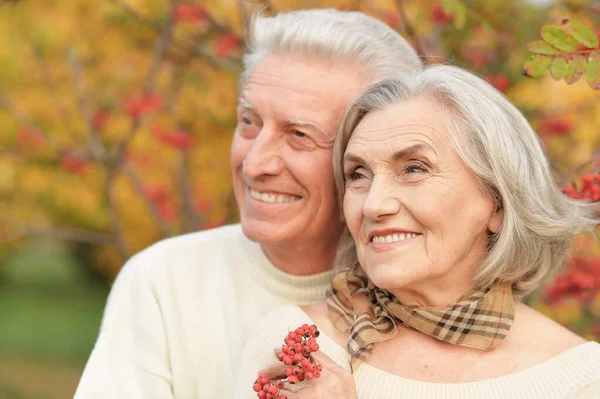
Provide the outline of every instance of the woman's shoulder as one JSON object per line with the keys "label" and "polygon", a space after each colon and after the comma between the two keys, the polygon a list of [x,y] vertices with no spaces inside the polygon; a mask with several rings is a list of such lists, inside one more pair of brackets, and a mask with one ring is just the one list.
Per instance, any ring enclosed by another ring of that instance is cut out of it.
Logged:
{"label": "woman's shoulder", "polygon": [[553,320],[539,312],[523,304],[518,304],[515,313],[515,319],[507,340],[507,347],[526,358],[531,362],[541,363],[547,360],[555,357],[571,349],[586,343],[585,339],[579,336]]}
{"label": "woman's shoulder", "polygon": [[313,320],[297,305],[287,305],[275,309],[266,314],[255,323],[250,335],[265,338],[277,335],[278,339],[283,337],[282,334],[294,330],[303,324],[315,324]]}

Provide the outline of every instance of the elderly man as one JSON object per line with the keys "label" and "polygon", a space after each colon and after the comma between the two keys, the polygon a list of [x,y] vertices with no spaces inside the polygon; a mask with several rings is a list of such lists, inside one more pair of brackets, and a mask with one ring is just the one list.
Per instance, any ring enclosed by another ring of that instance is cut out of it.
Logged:
{"label": "elderly man", "polygon": [[231,149],[234,189],[241,216],[241,225],[233,225],[165,240],[134,256],[119,274],[108,300],[99,337],[76,393],[76,398],[223,398],[230,394],[238,357],[249,331],[261,316],[275,308],[288,304],[308,304],[323,300],[342,227],[337,205],[332,169],[332,146],[338,126],[348,105],[369,84],[400,72],[408,72],[422,68],[420,60],[407,42],[385,24],[361,13],[330,10],[307,10],[256,18],[249,30],[248,48],[241,77],[237,125]]}

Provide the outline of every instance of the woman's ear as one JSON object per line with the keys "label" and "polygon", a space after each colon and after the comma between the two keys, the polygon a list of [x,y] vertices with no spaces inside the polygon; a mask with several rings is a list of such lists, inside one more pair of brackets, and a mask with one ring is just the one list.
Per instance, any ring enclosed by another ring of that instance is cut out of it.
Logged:
{"label": "woman's ear", "polygon": [[494,213],[491,217],[488,224],[488,230],[493,233],[497,233],[500,229],[501,228],[504,216],[504,211],[502,207],[499,207]]}

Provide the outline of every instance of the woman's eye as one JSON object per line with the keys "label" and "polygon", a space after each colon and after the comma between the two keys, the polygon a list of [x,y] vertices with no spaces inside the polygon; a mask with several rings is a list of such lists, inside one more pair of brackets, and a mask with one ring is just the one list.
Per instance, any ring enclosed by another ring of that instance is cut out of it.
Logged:
{"label": "woman's eye", "polygon": [[242,118],[242,123],[246,125],[252,125],[252,123],[253,123],[251,119],[247,118]]}
{"label": "woman's eye", "polygon": [[428,171],[427,170],[427,169],[424,165],[420,164],[410,164],[412,165],[407,165],[406,170],[407,173],[412,174],[424,172]]}

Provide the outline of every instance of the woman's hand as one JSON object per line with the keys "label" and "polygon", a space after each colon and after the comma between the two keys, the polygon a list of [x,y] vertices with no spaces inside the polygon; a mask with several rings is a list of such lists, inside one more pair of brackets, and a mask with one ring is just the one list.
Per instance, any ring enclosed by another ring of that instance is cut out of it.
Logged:
{"label": "woman's hand", "polygon": [[285,388],[280,391],[281,394],[285,394],[288,399],[321,399],[325,398],[336,399],[358,399],[357,395],[353,375],[338,365],[327,356],[320,352],[311,354],[323,367],[320,378],[316,378],[309,381],[303,381],[297,384],[292,384],[286,383]]}

